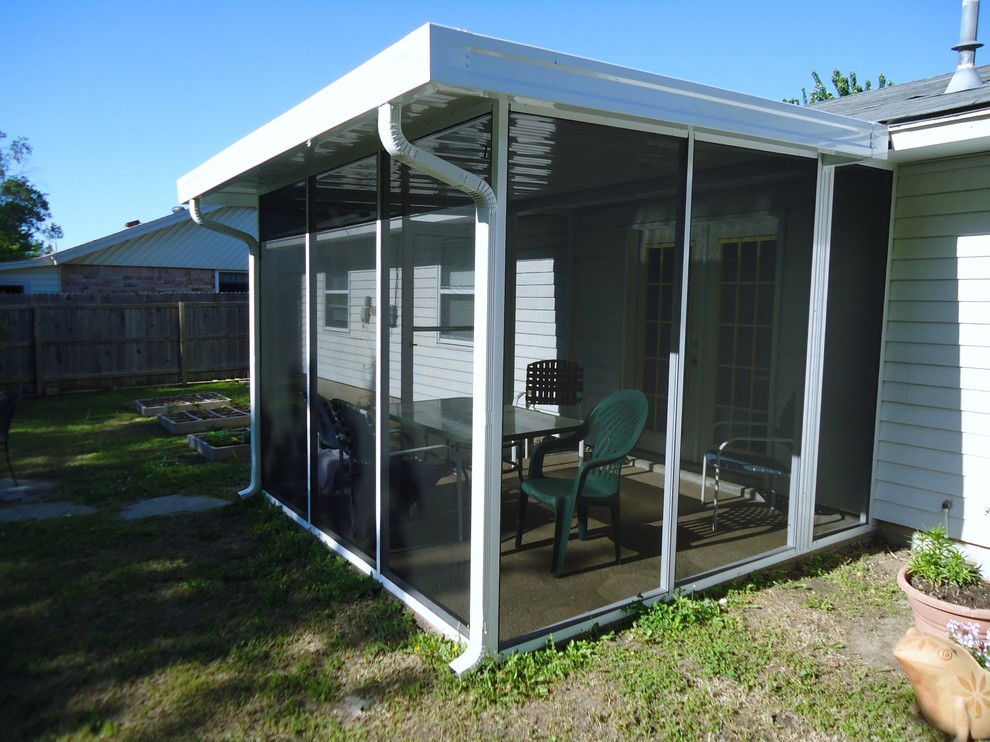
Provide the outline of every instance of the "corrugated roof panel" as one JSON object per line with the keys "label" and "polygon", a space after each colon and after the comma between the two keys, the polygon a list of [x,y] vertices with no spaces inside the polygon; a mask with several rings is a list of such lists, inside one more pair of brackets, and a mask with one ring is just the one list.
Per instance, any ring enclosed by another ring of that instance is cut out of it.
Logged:
{"label": "corrugated roof panel", "polygon": [[[118,239],[97,250],[80,251],[77,256],[66,255],[58,262],[79,264],[219,269],[224,270],[247,270],[248,248],[239,240],[199,227],[186,213],[182,219],[170,222],[159,229],[137,234],[130,239],[126,231],[117,234]],[[255,209],[240,207],[223,207],[210,212],[210,218],[253,235],[257,235],[257,218]]]}

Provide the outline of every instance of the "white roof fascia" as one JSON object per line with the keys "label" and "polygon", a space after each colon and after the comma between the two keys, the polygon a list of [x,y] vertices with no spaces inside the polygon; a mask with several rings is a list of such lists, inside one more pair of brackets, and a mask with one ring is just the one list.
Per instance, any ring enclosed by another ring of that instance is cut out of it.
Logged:
{"label": "white roof fascia", "polygon": [[598,115],[650,125],[662,124],[851,157],[885,159],[888,147],[888,133],[884,125],[739,93],[433,25],[427,24],[284,114],[251,133],[178,180],[179,202],[211,193],[242,174],[355,119],[418,90],[448,90],[460,94],[503,98],[553,116],[554,111]]}
{"label": "white roof fascia", "polygon": [[990,110],[984,110],[908,123],[890,125],[891,152],[890,159],[901,163],[933,158],[990,151]]}
{"label": "white roof fascia", "polygon": [[672,123],[697,131],[744,136],[751,139],[810,148],[828,153],[885,159],[888,140],[884,125],[820,111],[637,70],[434,26],[434,83],[447,84],[485,95],[498,95],[536,107],[542,105],[549,112],[560,106],[654,122]]}
{"label": "white roof fascia", "polygon": [[220,186],[229,180],[281,154],[290,148],[310,140],[429,82],[430,36],[431,26],[425,25],[290,110],[235,143],[178,180],[177,185],[179,203],[185,203]]}

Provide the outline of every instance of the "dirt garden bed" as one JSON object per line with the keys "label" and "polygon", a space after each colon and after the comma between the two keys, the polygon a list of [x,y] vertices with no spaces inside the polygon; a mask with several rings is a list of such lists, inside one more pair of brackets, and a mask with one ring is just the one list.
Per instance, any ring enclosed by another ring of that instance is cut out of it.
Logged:
{"label": "dirt garden bed", "polygon": [[135,400],[134,404],[139,413],[145,417],[155,417],[161,414],[186,410],[203,410],[221,407],[230,403],[230,398],[215,392],[205,392],[189,394],[155,397]]}
{"label": "dirt garden bed", "polygon": [[199,433],[188,434],[187,438],[189,447],[211,461],[220,461],[232,459],[246,459],[251,457],[250,434],[250,428],[235,428]]}
{"label": "dirt garden bed", "polygon": [[250,423],[250,409],[245,406],[237,405],[226,405],[213,409],[185,410],[158,414],[158,423],[170,433],[175,434],[187,434],[196,433],[223,428],[244,428]]}

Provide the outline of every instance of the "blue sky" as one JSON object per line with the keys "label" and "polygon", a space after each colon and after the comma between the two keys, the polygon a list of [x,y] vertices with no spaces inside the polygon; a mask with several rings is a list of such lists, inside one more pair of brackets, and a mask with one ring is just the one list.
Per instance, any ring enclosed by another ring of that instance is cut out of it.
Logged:
{"label": "blue sky", "polygon": [[[244,0],[197,0],[187,3],[44,0],[0,0],[4,29],[4,63],[0,78],[0,132],[28,138],[35,149],[26,174],[49,197],[54,219],[66,232],[58,247],[62,250],[120,230],[128,220],[148,221],[168,214],[177,202],[175,180],[227,146],[297,104],[427,21],[771,98],[799,97],[802,86],[810,89],[812,68],[828,79],[834,66],[876,81],[879,72],[900,83],[954,70],[962,4],[956,0],[832,0],[828,4],[791,0],[656,0],[649,2],[614,0],[447,2]],[[990,63],[990,51],[977,52],[977,64]]]}

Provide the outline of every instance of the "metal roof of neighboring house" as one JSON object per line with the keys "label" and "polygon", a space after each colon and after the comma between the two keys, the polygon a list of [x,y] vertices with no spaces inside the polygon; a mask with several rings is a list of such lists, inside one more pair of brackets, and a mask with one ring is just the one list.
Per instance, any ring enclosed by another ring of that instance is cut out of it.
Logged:
{"label": "metal roof of neighboring house", "polygon": [[760,147],[792,150],[813,156],[821,152],[856,158],[887,157],[886,127],[816,110],[533,47],[427,24],[289,111],[246,136],[178,180],[177,187],[180,203],[203,196],[207,203],[238,204],[327,169],[344,158],[369,155],[380,150],[375,117],[380,106],[391,103],[403,106],[403,125],[411,135],[478,111],[494,98],[548,117],[603,117],[616,126],[647,127],[686,137],[691,130],[701,137],[726,138]]}
{"label": "metal roof of neighboring house", "polygon": [[[200,228],[184,209],[179,212],[58,252],[28,260],[0,263],[0,271],[7,271],[71,263],[76,264],[194,268],[229,270],[247,270],[247,249],[242,241],[208,230]],[[246,207],[214,207],[209,210],[210,218],[251,234],[257,235],[257,218],[255,209]]]}
{"label": "metal roof of neighboring house", "polygon": [[990,102],[990,64],[976,69],[984,83],[982,87],[945,94],[945,90],[955,72],[950,72],[938,76],[841,97],[813,104],[811,108],[888,124],[892,124],[986,108]]}

